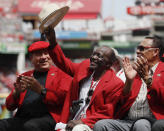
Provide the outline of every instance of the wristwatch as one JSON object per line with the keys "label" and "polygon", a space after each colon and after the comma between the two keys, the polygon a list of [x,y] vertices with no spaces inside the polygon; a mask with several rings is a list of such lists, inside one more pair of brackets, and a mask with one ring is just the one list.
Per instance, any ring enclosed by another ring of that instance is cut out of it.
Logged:
{"label": "wristwatch", "polygon": [[146,85],[149,86],[152,84],[152,76],[148,77],[145,81]]}
{"label": "wristwatch", "polygon": [[41,95],[45,97],[47,92],[47,89],[46,88],[42,88],[41,91]]}

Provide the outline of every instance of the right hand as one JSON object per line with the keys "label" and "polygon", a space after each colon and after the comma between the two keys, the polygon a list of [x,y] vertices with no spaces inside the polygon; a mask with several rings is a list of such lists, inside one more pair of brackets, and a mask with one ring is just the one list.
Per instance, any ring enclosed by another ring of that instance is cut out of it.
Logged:
{"label": "right hand", "polygon": [[123,61],[123,68],[125,73],[126,79],[131,81],[132,80],[134,79],[137,73],[137,71],[135,70],[130,62],[129,58],[125,57]]}
{"label": "right hand", "polygon": [[143,80],[149,76],[149,72],[150,68],[148,62],[146,58],[142,56],[138,57],[137,58],[137,59],[134,64],[136,65],[134,67],[135,69],[139,75]]}
{"label": "right hand", "polygon": [[56,40],[56,36],[55,31],[52,27],[48,27],[44,32],[44,33],[46,36],[46,37],[48,40],[51,46],[55,46],[57,44]]}
{"label": "right hand", "polygon": [[15,84],[14,82],[14,87],[15,87],[13,92],[13,96],[16,98],[18,98],[21,92],[24,92],[26,89],[26,87],[21,86],[21,85],[20,81],[22,76],[20,75],[18,76],[17,77]]}

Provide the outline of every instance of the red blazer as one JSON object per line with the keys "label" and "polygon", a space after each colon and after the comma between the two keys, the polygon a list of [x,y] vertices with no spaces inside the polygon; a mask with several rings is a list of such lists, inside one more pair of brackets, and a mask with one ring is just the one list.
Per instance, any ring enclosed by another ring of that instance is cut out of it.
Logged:
{"label": "red blazer", "polygon": [[[160,62],[157,67],[154,73],[153,78],[152,87],[148,89],[147,97],[150,108],[153,114],[156,118],[157,120],[160,119],[164,119],[164,63],[162,62]],[[121,118],[125,117],[133,103],[138,95],[139,92],[141,87],[142,82],[139,76],[136,76],[132,85],[132,89],[130,93],[129,94],[125,96],[121,96],[120,106],[122,102],[122,104],[121,108],[119,110],[116,115],[116,119],[117,118],[123,119]]]}
{"label": "red blazer", "polygon": [[[89,106],[86,112],[86,118],[82,119],[81,120],[86,124],[92,128],[93,128],[93,126],[98,120],[102,119],[113,118],[113,114],[115,105],[121,92],[121,90],[124,84],[118,77],[116,77],[115,73],[110,69],[103,75],[94,92]],[[80,63],[74,63],[64,56],[64,55],[59,45],[57,45],[54,49],[50,51],[50,55],[57,66],[63,70],[65,72],[71,76],[73,76],[73,84],[71,89],[67,95],[67,97],[64,105],[64,109],[61,116],[61,122],[68,122],[69,116],[70,114],[69,109],[71,105],[72,107],[72,101],[74,100],[78,100],[79,96],[79,94],[80,82],[85,78],[91,75],[92,71],[91,73],[89,70],[90,61],[88,59]]]}
{"label": "red blazer", "polygon": [[[50,71],[49,69],[46,81],[45,88],[47,88],[46,98],[45,96],[44,101],[44,102],[47,106],[50,113],[56,122],[59,122],[60,117],[64,102],[66,95],[70,87],[72,80],[72,78],[63,72],[59,69],[53,66],[51,66]],[[14,99],[12,93],[13,93],[13,89],[12,91],[9,95],[6,100],[6,105],[7,109],[12,111],[16,109],[16,108],[20,108],[24,99],[25,95],[27,91],[21,93],[19,99],[15,100]],[[34,71],[29,71],[24,73],[23,74],[23,75],[30,76],[32,76],[33,72]]]}

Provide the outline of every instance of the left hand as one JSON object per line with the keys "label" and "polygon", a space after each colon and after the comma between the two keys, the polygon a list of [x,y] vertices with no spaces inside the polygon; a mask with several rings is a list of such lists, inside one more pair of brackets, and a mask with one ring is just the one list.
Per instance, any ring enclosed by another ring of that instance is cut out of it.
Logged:
{"label": "left hand", "polygon": [[29,89],[34,91],[35,92],[40,94],[43,87],[42,86],[34,77],[26,76],[22,76],[20,81],[21,85],[26,86],[26,89]]}
{"label": "left hand", "polygon": [[56,46],[57,43],[56,38],[56,34],[54,28],[50,27],[48,27],[44,32],[44,33],[46,36],[46,37],[48,40],[51,46]]}
{"label": "left hand", "polygon": [[72,120],[68,122],[66,127],[66,131],[72,131],[73,127],[79,124],[83,124],[84,123],[80,120]]}
{"label": "left hand", "polygon": [[143,80],[144,79],[149,76],[149,68],[150,70],[147,59],[145,57],[141,56],[139,57],[137,57],[137,61],[133,64],[135,64],[135,68],[137,72],[140,76]]}

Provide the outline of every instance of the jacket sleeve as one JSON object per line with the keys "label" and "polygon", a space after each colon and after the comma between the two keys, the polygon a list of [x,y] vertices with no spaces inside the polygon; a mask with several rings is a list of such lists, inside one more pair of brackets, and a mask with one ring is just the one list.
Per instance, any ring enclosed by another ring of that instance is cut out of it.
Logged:
{"label": "jacket sleeve", "polygon": [[6,108],[10,111],[11,111],[15,110],[18,106],[18,100],[19,102],[18,98],[16,101],[13,96],[13,92],[14,88],[6,99],[5,105],[6,103]]}
{"label": "jacket sleeve", "polygon": [[[12,111],[19,107],[21,102],[22,102],[26,93],[26,91],[25,91],[21,93],[20,92],[20,97],[16,99],[14,99],[13,94],[14,89],[12,89],[11,93],[9,95],[6,99],[5,105],[6,103],[6,108],[11,111]],[[26,72],[20,75],[23,75],[30,76],[33,71],[32,70],[27,72]]]}
{"label": "jacket sleeve", "polygon": [[70,76],[74,76],[75,73],[78,68],[79,63],[78,65],[78,63],[73,63],[70,59],[66,58],[60,46],[57,44],[54,48],[54,49],[49,50],[49,53],[52,59],[56,66],[62,70],[66,73],[70,75]]}

